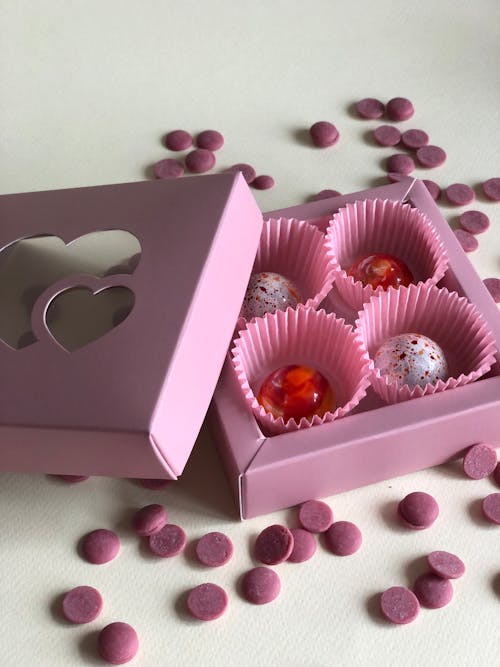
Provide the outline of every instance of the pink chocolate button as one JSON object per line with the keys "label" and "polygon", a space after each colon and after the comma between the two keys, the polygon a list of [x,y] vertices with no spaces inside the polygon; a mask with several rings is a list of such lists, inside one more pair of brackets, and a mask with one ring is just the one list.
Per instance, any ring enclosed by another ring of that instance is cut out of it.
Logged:
{"label": "pink chocolate button", "polygon": [[500,463],[498,463],[494,471],[493,472],[493,478],[495,482],[499,487],[500,485]]}
{"label": "pink chocolate button", "polygon": [[440,197],[441,193],[441,189],[438,184],[431,180],[427,179],[423,179],[423,181],[422,181],[429,192],[432,198],[432,199],[436,201]]}
{"label": "pink chocolate button", "polygon": [[414,591],[417,598],[421,605],[431,609],[435,609],[443,607],[449,603],[453,596],[453,586],[449,580],[436,575],[433,573],[424,573],[416,579],[414,586]]}
{"label": "pink chocolate button", "polygon": [[470,478],[475,480],[482,479],[490,475],[494,470],[497,464],[497,453],[490,445],[483,443],[479,443],[470,447],[466,453],[463,460],[463,469],[465,474]]}
{"label": "pink chocolate button", "polygon": [[462,576],[465,572],[465,566],[462,560],[457,556],[445,551],[434,551],[427,556],[427,561],[430,568],[435,575],[447,579],[456,579]]}
{"label": "pink chocolate button", "polygon": [[58,475],[59,478],[64,481],[70,483],[79,483],[88,479],[89,479],[89,476],[79,475]]}
{"label": "pink chocolate button", "polygon": [[269,175],[259,175],[254,178],[251,183],[252,187],[258,190],[266,190],[275,186],[275,182],[273,177]]}
{"label": "pink chocolate button", "polygon": [[224,589],[219,586],[212,583],[204,583],[194,588],[189,592],[187,600],[187,607],[190,614],[195,618],[199,620],[206,621],[217,619],[226,611],[228,604],[228,597]]}
{"label": "pink chocolate button", "polygon": [[174,480],[162,479],[140,479],[139,481],[142,486],[150,490],[160,490],[165,488]]}
{"label": "pink chocolate button", "polygon": [[339,133],[335,125],[327,121],[318,121],[310,127],[309,131],[313,144],[318,147],[324,148],[335,145],[339,138]]}
{"label": "pink chocolate button", "polygon": [[167,524],[159,531],[149,536],[149,546],[152,553],[162,558],[166,558],[175,556],[182,552],[186,544],[186,535],[182,528],[173,524]]}
{"label": "pink chocolate button", "polygon": [[311,197],[310,201],[317,201],[325,199],[330,198],[336,197],[341,195],[341,193],[335,190],[331,189],[324,189],[319,192]]}
{"label": "pink chocolate button", "polygon": [[500,278],[487,278],[482,281],[496,303],[500,303]]}
{"label": "pink chocolate button", "polygon": [[100,633],[98,639],[98,650],[101,657],[106,661],[115,665],[120,665],[128,662],[134,658],[137,653],[139,647],[139,643],[137,634],[133,627],[126,623],[122,622],[115,622],[106,626]]}
{"label": "pink chocolate button", "polygon": [[294,545],[291,553],[288,558],[288,562],[297,563],[305,562],[306,561],[313,557],[317,549],[317,542],[315,536],[310,532],[300,528],[292,528],[291,530],[294,540]]}
{"label": "pink chocolate button", "polygon": [[214,153],[206,149],[196,149],[187,154],[185,161],[186,168],[193,173],[204,173],[209,171],[214,167],[216,160]]}
{"label": "pink chocolate button", "polygon": [[442,148],[432,145],[427,145],[417,149],[416,154],[417,159],[421,166],[428,168],[434,168],[443,164],[446,160],[446,153]]}
{"label": "pink chocolate button", "polygon": [[120,541],[118,537],[113,531],[105,529],[97,529],[84,536],[81,543],[81,548],[82,554],[87,561],[93,564],[104,564],[114,559],[118,554],[120,550]]}
{"label": "pink chocolate button", "polygon": [[362,534],[358,527],[354,524],[348,521],[339,521],[332,524],[325,533],[325,543],[328,549],[334,554],[340,556],[345,556],[354,554],[361,547],[362,541]]}
{"label": "pink chocolate button", "polygon": [[388,118],[394,121],[403,121],[412,117],[414,113],[414,108],[412,103],[408,98],[397,97],[390,100],[387,104],[386,111]]}
{"label": "pink chocolate button", "polygon": [[218,532],[210,532],[199,539],[196,546],[196,554],[199,561],[203,564],[209,567],[218,567],[224,565],[231,559],[233,552],[233,545],[231,541],[225,534]]}
{"label": "pink chocolate button", "polygon": [[261,562],[267,565],[276,565],[288,559],[293,549],[294,540],[292,534],[288,528],[282,525],[275,524],[264,529],[258,536],[255,543],[255,557]]}
{"label": "pink chocolate button", "polygon": [[482,233],[488,229],[490,225],[489,217],[485,214],[476,210],[470,210],[460,214],[459,221],[460,225],[463,229],[472,234],[478,234]]}
{"label": "pink chocolate button", "polygon": [[404,523],[409,527],[416,530],[421,530],[429,527],[434,523],[438,516],[439,512],[439,508],[437,502],[431,495],[424,492],[414,492],[407,495],[399,504],[398,508],[399,514]]}
{"label": "pink chocolate button", "polygon": [[224,139],[223,135],[219,132],[215,130],[204,130],[197,136],[196,140],[196,144],[198,148],[202,149],[206,149],[210,151],[215,151],[220,149],[224,144]]}
{"label": "pink chocolate button", "polygon": [[482,500],[482,508],[484,515],[487,519],[493,523],[500,525],[500,493],[492,493]]}
{"label": "pink chocolate button", "polygon": [[97,618],[102,611],[103,603],[101,594],[94,588],[90,586],[79,586],[66,593],[62,602],[62,609],[64,617],[71,622],[77,624],[82,624],[90,622]]}
{"label": "pink chocolate button", "polygon": [[409,155],[403,154],[394,154],[387,158],[386,167],[388,172],[393,172],[405,175],[408,175],[413,172],[415,168],[415,164],[413,160]]}
{"label": "pink chocolate button", "polygon": [[144,507],[137,511],[134,516],[132,522],[133,528],[138,535],[143,536],[149,536],[163,528],[167,522],[167,513],[164,507],[158,504],[152,504]]}
{"label": "pink chocolate button", "polygon": [[500,177],[495,177],[497,178],[492,178],[484,182],[482,186],[483,187],[483,191],[486,197],[491,200],[496,201],[500,201]]}
{"label": "pink chocolate button", "polygon": [[429,140],[429,136],[425,131],[418,129],[409,129],[401,134],[401,141],[403,145],[407,148],[412,149],[417,149],[423,146],[428,144]]}
{"label": "pink chocolate button", "polygon": [[323,533],[330,527],[333,522],[333,513],[329,505],[322,501],[316,500],[311,500],[302,504],[299,510],[298,517],[300,524],[304,529],[314,533]]}
{"label": "pink chocolate button", "polygon": [[165,144],[168,149],[174,151],[181,151],[186,149],[192,146],[193,141],[191,135],[187,132],[183,130],[175,130],[168,133],[165,138]]}
{"label": "pink chocolate button", "polygon": [[417,618],[420,608],[418,600],[414,593],[406,587],[397,586],[388,589],[382,593],[380,600],[380,608],[384,617],[391,622],[397,624],[406,624],[411,622]]}
{"label": "pink chocolate button", "polygon": [[398,128],[391,125],[381,125],[374,130],[374,137],[377,143],[382,146],[386,147],[395,146],[400,142],[401,138],[401,133]]}
{"label": "pink chocolate button", "polygon": [[455,183],[445,188],[445,196],[447,200],[451,205],[460,206],[464,206],[470,204],[475,198],[474,190],[466,184],[460,183]]}
{"label": "pink chocolate button", "polygon": [[406,179],[408,177],[403,174],[395,172],[388,172],[387,175],[388,180],[392,183],[399,182],[400,182]]}
{"label": "pink chocolate button", "polygon": [[251,184],[256,177],[256,172],[254,168],[250,164],[244,163],[238,163],[233,165],[224,171],[227,173],[234,173],[241,172],[247,184]]}
{"label": "pink chocolate button", "polygon": [[478,241],[475,236],[466,231],[462,229],[457,229],[453,232],[460,244],[463,250],[468,253],[475,251],[479,245]]}
{"label": "pink chocolate button", "polygon": [[184,172],[184,168],[178,160],[170,158],[168,158],[160,161],[155,164],[153,170],[155,178],[160,179],[174,179],[183,176]]}
{"label": "pink chocolate button", "polygon": [[278,574],[269,568],[265,567],[256,567],[246,573],[243,578],[242,583],[242,591],[243,595],[248,602],[259,605],[269,603],[278,597],[281,589],[281,583]]}
{"label": "pink chocolate button", "polygon": [[379,118],[383,115],[385,111],[385,107],[383,103],[379,100],[374,98],[365,98],[356,103],[356,109],[359,116],[365,119],[375,119]]}

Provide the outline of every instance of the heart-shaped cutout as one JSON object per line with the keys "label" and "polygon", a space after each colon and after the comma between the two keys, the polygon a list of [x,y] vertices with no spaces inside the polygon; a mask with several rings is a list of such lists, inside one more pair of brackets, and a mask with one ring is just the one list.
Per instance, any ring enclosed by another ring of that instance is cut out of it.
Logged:
{"label": "heart-shaped cutout", "polygon": [[137,238],[132,234],[123,230],[107,230],[86,234],[66,244],[57,236],[39,236],[19,240],[4,248],[0,253],[0,339],[12,348],[19,349],[33,344],[36,340],[31,329],[31,312],[38,297],[47,288],[64,278],[76,274],[85,274],[100,277],[122,274],[132,274],[136,269],[141,257],[141,247]]}
{"label": "heart-shaped cutout", "polygon": [[73,287],[62,292],[54,298],[47,309],[46,318],[47,327],[54,339],[68,352],[73,352],[99,338],[119,325],[127,318],[134,306],[134,293],[126,287],[120,286],[111,286],[95,292],[85,287]]}

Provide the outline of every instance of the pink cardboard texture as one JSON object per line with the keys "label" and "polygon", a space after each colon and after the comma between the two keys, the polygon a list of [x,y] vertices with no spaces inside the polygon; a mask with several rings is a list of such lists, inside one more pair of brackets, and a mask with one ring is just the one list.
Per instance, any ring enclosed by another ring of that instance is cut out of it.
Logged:
{"label": "pink cardboard texture", "polygon": [[[439,464],[462,454],[467,447],[482,440],[500,447],[500,363],[497,351],[496,364],[484,378],[462,387],[394,405],[386,405],[370,390],[354,412],[339,420],[308,429],[269,437],[264,436],[246,404],[228,354],[211,406],[210,417],[218,446],[243,518],[250,518],[309,500],[330,495]],[[439,285],[454,290],[474,303],[487,322],[500,351],[500,312],[422,182],[410,178],[395,184],[268,213],[264,217],[291,217],[307,220],[324,231],[333,213],[348,202],[376,197],[409,202],[428,215],[445,245],[449,259],[449,268]],[[357,314],[341,301],[334,288],[322,305],[353,324]]]}
{"label": "pink cardboard texture", "polygon": [[[0,249],[13,248],[18,240],[45,235],[57,236],[67,244],[95,231],[118,229],[134,234],[141,246],[141,258],[134,272],[101,277],[75,274],[54,283],[36,299],[31,315],[34,343],[16,350],[0,339],[0,469],[16,471],[160,478],[176,478],[183,470],[205,416],[232,335],[250,273],[262,225],[262,216],[241,174],[226,174],[157,181],[0,196]],[[133,309],[125,320],[107,333],[70,354],[58,343],[47,328],[45,315],[52,300],[62,292],[81,285],[95,294],[115,285],[131,289],[135,297]],[[220,303],[214,318],[214,296]]]}

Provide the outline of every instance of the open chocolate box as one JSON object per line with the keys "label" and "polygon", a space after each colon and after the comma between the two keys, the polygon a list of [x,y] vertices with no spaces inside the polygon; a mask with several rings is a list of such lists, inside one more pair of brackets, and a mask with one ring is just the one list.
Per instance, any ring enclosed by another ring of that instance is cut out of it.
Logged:
{"label": "open chocolate box", "polygon": [[[494,337],[497,351],[494,363],[489,372],[479,379],[469,384],[396,404],[385,404],[369,386],[365,396],[354,410],[342,418],[306,429],[266,436],[249,408],[228,352],[210,410],[210,422],[243,518],[249,518],[315,498],[322,497],[442,463],[458,456],[469,446],[482,440],[500,446],[500,316],[497,307],[423,184],[417,180],[407,179],[395,184],[267,213],[264,217],[304,219],[324,233],[334,213],[349,202],[371,199],[384,199],[406,202],[428,216],[444,246],[448,257],[448,268],[437,286],[456,292],[475,305]],[[341,299],[334,285],[321,307],[353,324],[359,315]],[[463,336],[465,342],[469,332],[465,330]],[[446,326],[457,326],[452,320]]]}

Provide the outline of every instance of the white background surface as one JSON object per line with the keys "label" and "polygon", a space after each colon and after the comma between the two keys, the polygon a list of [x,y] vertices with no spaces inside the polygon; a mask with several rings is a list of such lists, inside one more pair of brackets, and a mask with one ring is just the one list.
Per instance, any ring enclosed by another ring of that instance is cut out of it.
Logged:
{"label": "white background surface", "polygon": [[[409,96],[415,104],[416,116],[402,126],[423,128],[449,153],[445,166],[433,171],[416,170],[416,175],[437,180],[442,186],[459,180],[473,185],[500,174],[500,4],[495,0],[420,2],[266,2],[218,1],[194,2],[99,0],[30,2],[0,1],[1,193],[131,181],[144,178],[150,165],[167,154],[160,141],[166,131],[180,127],[196,132],[209,127],[223,131],[227,143],[217,155],[219,168],[244,160],[276,178],[276,188],[256,195],[263,211],[294,204],[326,186],[348,193],[383,181],[382,159],[394,150],[372,147],[364,135],[379,122],[358,120],[347,109],[361,97]],[[95,634],[110,621],[125,620],[137,628],[141,645],[135,666],[186,665],[497,665],[500,659],[498,627],[500,596],[500,529],[483,523],[477,501],[496,489],[490,480],[466,481],[455,463],[329,498],[337,519],[354,520],[364,532],[364,548],[352,558],[336,558],[320,547],[314,559],[303,565],[278,565],[283,591],[274,604],[256,608],[240,600],[235,582],[252,563],[249,547],[256,533],[270,523],[294,521],[295,511],[287,511],[239,524],[222,469],[207,433],[202,432],[182,479],[164,492],[148,491],[127,480],[93,479],[73,487],[43,476],[1,474],[0,596],[3,624],[0,658],[1,666],[55,667],[101,663],[94,651]],[[437,548],[458,553],[467,564],[467,575],[455,584],[455,600],[443,610],[424,610],[411,626],[392,627],[378,619],[376,594],[392,585],[410,585],[420,570],[422,556]],[[167,561],[150,558],[127,527],[133,509],[150,502],[165,502],[172,521],[183,526],[190,540],[186,554]],[[85,627],[71,627],[59,621],[56,601],[62,592],[82,583],[98,587],[106,603],[101,617]],[[206,625],[188,620],[183,609],[183,592],[206,580],[223,585],[231,596],[225,617]],[[440,502],[441,516],[431,529],[416,533],[399,528],[392,518],[395,505],[404,495],[416,489],[431,492]],[[123,542],[120,557],[106,566],[92,566],[79,559],[75,544],[84,533],[98,527],[116,528]],[[489,215],[492,223],[471,259],[481,277],[500,276],[500,205],[479,200],[475,207]],[[232,563],[211,572],[193,562],[192,542],[208,530],[224,530],[236,544]],[[334,149],[314,150],[296,137],[316,120],[332,120],[342,133]],[[452,223],[459,210],[443,206],[443,213]]]}

